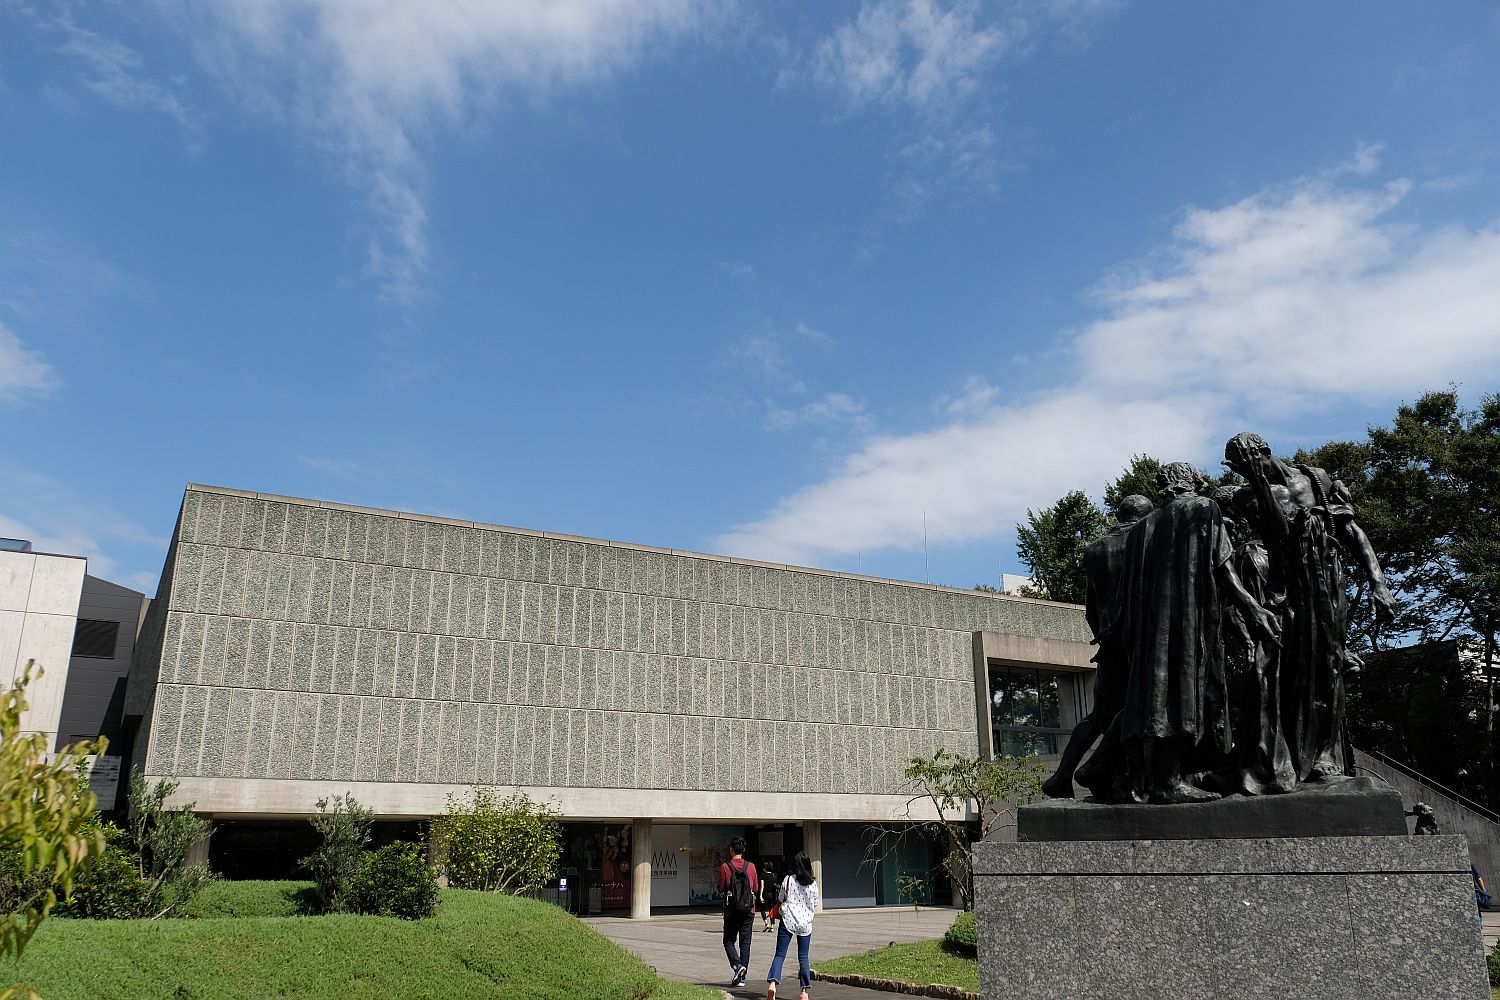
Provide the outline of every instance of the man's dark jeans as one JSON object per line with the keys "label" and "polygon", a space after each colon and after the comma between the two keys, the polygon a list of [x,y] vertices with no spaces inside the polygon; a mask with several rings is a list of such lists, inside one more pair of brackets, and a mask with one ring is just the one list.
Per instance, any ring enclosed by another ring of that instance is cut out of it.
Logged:
{"label": "man's dark jeans", "polygon": [[[732,971],[737,971],[742,966],[748,969],[750,958],[750,951],[754,933],[754,912],[725,909],[724,914],[724,927],[723,940],[726,956],[731,966]],[[736,947],[736,936],[738,940],[738,951]]]}

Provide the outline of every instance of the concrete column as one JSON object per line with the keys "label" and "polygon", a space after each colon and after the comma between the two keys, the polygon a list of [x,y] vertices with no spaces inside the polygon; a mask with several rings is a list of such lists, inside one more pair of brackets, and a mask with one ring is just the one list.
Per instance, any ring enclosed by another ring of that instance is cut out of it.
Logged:
{"label": "concrete column", "polygon": [[652,862],[652,819],[633,819],[632,828],[632,853],[631,876],[632,881],[631,904],[631,919],[649,919],[651,914]]}
{"label": "concrete column", "polygon": [[823,897],[826,891],[823,881],[823,850],[822,821],[808,820],[803,822],[803,848],[812,863],[814,877],[819,887],[818,910],[823,910]]}
{"label": "concrete column", "polygon": [[981,760],[993,760],[995,756],[993,741],[991,693],[988,666],[988,659],[985,649],[983,632],[974,632],[972,636],[972,655],[975,686],[978,755]]}
{"label": "concrete column", "polygon": [[439,864],[439,859],[442,853],[439,843],[434,832],[432,823],[429,818],[426,829],[428,866],[436,871],[436,882],[440,888],[449,888],[449,882],[445,867]]}
{"label": "concrete column", "polygon": [[209,861],[209,847],[213,829],[209,829],[211,833],[189,847],[184,860],[185,865],[207,865]]}

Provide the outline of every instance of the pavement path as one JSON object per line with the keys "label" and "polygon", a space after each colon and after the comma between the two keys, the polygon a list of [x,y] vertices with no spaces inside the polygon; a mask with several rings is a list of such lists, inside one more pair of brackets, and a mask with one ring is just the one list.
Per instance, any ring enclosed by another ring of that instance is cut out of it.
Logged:
{"label": "pavement path", "polygon": [[[746,988],[728,988],[728,970],[722,944],[722,918],[717,911],[658,915],[646,922],[620,917],[595,917],[585,920],[590,926],[638,956],[666,978],[720,988],[737,998],[764,997],[765,977],[775,950],[775,934],[757,931],[751,949],[750,976]],[[891,944],[940,938],[957,914],[947,907],[883,907],[822,911],[814,921],[813,967],[821,960],[870,951]],[[815,981],[812,994],[822,1000],[891,1000],[892,994]],[[795,947],[793,942],[779,992],[780,998],[797,997]]]}

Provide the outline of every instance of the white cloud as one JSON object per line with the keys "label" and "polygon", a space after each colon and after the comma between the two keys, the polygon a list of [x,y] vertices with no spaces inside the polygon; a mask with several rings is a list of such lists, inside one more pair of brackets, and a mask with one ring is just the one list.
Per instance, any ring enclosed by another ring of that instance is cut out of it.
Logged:
{"label": "white cloud", "polygon": [[720,260],[718,264],[719,269],[728,276],[732,278],[753,281],[757,279],[757,272],[754,266],[747,262],[739,260]]}
{"label": "white cloud", "polygon": [[1306,407],[1328,397],[1383,398],[1432,387],[1496,365],[1500,351],[1500,226],[1417,230],[1390,218],[1413,188],[1406,180],[1373,189],[1342,189],[1315,181],[1263,193],[1217,210],[1192,209],[1177,228],[1166,266],[1113,279],[1099,293],[1110,313],[1091,325],[1075,344],[1085,382],[1132,394],[1161,388],[1225,392],[1264,412],[1283,406]]}
{"label": "white cloud", "polygon": [[806,384],[796,373],[785,351],[782,338],[772,333],[759,333],[744,338],[730,348],[730,355],[734,362],[754,377],[779,392],[789,394],[800,394],[806,391]]}
{"label": "white cloud", "polygon": [[982,24],[979,4],[963,1],[946,7],[934,0],[866,0],[853,20],[841,25],[817,46],[811,71],[817,81],[836,90],[853,106],[892,101],[923,109],[948,107],[977,88],[980,76],[1006,48],[1010,33],[995,24]]}
{"label": "white cloud", "polygon": [[1340,171],[1363,177],[1372,175],[1379,169],[1385,149],[1385,143],[1359,143],[1350,158],[1341,165]]}
{"label": "white cloud", "polygon": [[[0,474],[8,486],[0,499],[0,536],[31,540],[34,551],[83,556],[89,560],[88,573],[150,593],[154,590],[167,539],[148,532],[106,503],[82,494],[54,478],[0,459]],[[135,568],[144,563],[154,569]]]}
{"label": "white cloud", "polygon": [[867,433],[874,429],[874,418],[867,413],[863,403],[842,392],[829,392],[806,404],[796,407],[783,407],[769,401],[766,422],[770,430],[787,431],[805,425],[844,426],[858,433]]}
{"label": "white cloud", "polygon": [[197,151],[204,143],[201,115],[170,86],[149,78],[139,53],[115,37],[82,26],[76,21],[70,4],[62,1],[47,13],[23,3],[0,4],[45,35],[57,39],[56,51],[81,68],[81,75],[74,83],[101,99],[117,107],[163,116],[179,127],[190,150]]}
{"label": "white cloud", "polygon": [[0,322],[0,405],[16,407],[50,394],[60,383],[55,371],[40,353],[27,348],[9,328]]}
{"label": "white cloud", "polygon": [[[975,0],[863,0],[853,17],[841,23],[806,52],[795,55],[781,77],[782,86],[806,82],[831,95],[841,113],[886,112],[890,133],[884,141],[889,203],[882,211],[899,222],[940,196],[983,197],[998,190],[1002,173],[1016,168],[1029,138],[1002,125],[1001,92],[1003,65],[1025,57],[1043,38],[1060,38],[1077,46],[1085,43],[1103,17],[1117,6],[1116,0],[1008,0],[986,3]],[[866,236],[862,257],[880,252],[879,221]]]}
{"label": "white cloud", "polygon": [[0,219],[0,306],[28,327],[56,328],[78,324],[101,300],[120,295],[139,298],[148,294],[140,281],[61,233],[9,215]]}
{"label": "white cloud", "polygon": [[951,394],[945,394],[939,398],[936,405],[937,409],[950,415],[959,417],[981,414],[990,409],[998,397],[1000,391],[981,376],[971,374],[965,378],[959,389]]}
{"label": "white cloud", "polygon": [[203,64],[220,75],[253,106],[295,123],[338,159],[381,221],[381,232],[368,243],[369,267],[389,301],[408,308],[419,299],[429,256],[426,183],[420,149],[427,134],[438,128],[460,126],[510,96],[543,97],[556,88],[604,78],[657,51],[704,21],[699,0],[445,0],[420,4],[404,0],[161,0],[193,38]]}
{"label": "white cloud", "polygon": [[933,545],[992,537],[1010,528],[1018,513],[1072,489],[1088,470],[1113,470],[1137,450],[1176,455],[1201,450],[1204,432],[1179,419],[1172,404],[1147,400],[1118,405],[1082,391],[1064,391],[919,433],[877,437],[847,459],[831,478],[791,494],[766,516],[716,538],[714,550],[806,565],[829,554],[920,546],[923,510]]}
{"label": "white cloud", "polygon": [[1413,189],[1405,180],[1379,187],[1338,187],[1326,180],[1307,179],[1218,208],[1187,210],[1168,245],[1146,262],[1115,272],[1093,294],[1103,313],[1067,341],[1077,377],[1020,402],[992,406],[983,383],[974,383],[978,408],[959,405],[946,425],[907,435],[876,437],[850,456],[830,478],[794,492],[763,517],[725,532],[714,544],[724,552],[807,563],[834,554],[916,546],[924,508],[932,544],[961,543],[1004,534],[1029,508],[1048,503],[1067,490],[1106,482],[1137,452],[1213,463],[1223,440],[1248,426],[1267,426],[1347,400],[1389,403],[1456,380],[1492,385],[1500,366],[1500,226],[1416,228],[1395,218]]}
{"label": "white cloud", "polygon": [[174,121],[181,130],[190,149],[197,150],[204,144],[204,136],[200,114],[169,87],[149,79],[142,72],[142,60],[138,53],[118,40],[80,27],[65,14],[54,22],[54,27],[63,33],[64,39],[59,51],[82,62],[87,70],[82,82],[87,89],[102,99],[118,107],[161,115]]}

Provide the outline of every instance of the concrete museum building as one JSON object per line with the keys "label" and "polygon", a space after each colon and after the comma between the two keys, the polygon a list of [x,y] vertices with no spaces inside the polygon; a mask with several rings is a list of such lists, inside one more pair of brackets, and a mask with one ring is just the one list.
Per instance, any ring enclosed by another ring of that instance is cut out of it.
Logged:
{"label": "concrete museum building", "polygon": [[564,819],[568,904],[581,911],[713,904],[712,878],[730,836],[745,835],[753,857],[782,864],[802,848],[821,864],[826,906],[897,903],[899,876],[934,871],[939,853],[911,837],[877,865],[862,864],[874,826],[932,818],[911,796],[902,773],[908,758],[944,747],[967,754],[1025,750],[1055,752],[1088,703],[1091,649],[1081,608],[1041,601],[192,484],[186,491],[155,600],[144,616],[123,708],[127,752],[150,778],[177,778],[180,798],[216,822],[212,853],[216,867],[285,864],[319,798],[350,792],[392,830],[410,829],[477,785],[519,790],[554,804]]}

